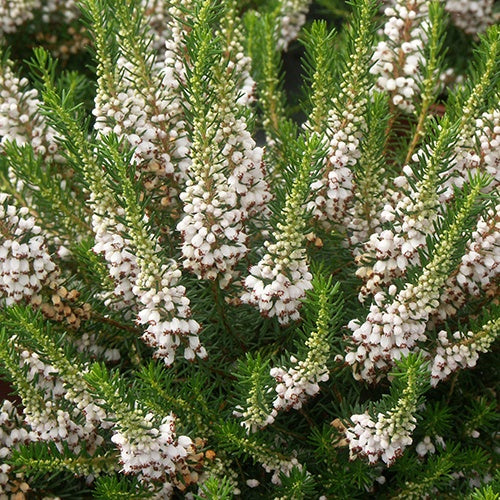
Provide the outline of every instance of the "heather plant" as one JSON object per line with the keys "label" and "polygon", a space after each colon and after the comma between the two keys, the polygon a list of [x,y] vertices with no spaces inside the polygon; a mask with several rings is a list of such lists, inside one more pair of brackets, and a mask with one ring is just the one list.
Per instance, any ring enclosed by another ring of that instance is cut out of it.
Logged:
{"label": "heather plant", "polygon": [[492,1],[474,1],[356,0],[350,5],[338,1],[134,0],[24,1],[0,0],[0,375],[10,388],[0,409],[0,498],[280,498],[461,498],[498,499],[496,386],[498,361],[494,350],[499,331],[498,275],[500,268],[500,34]]}

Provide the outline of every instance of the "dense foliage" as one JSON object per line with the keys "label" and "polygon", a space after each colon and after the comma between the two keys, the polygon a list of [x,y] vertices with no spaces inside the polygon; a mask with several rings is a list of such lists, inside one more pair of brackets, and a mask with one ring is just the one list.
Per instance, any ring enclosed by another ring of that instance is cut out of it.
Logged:
{"label": "dense foliage", "polygon": [[500,477],[496,471],[498,357],[494,350],[500,327],[498,287],[500,264],[500,31],[492,1],[355,0],[351,5],[339,0],[80,0],[0,0],[0,371],[11,390],[0,409],[0,498],[322,498],[500,498]]}

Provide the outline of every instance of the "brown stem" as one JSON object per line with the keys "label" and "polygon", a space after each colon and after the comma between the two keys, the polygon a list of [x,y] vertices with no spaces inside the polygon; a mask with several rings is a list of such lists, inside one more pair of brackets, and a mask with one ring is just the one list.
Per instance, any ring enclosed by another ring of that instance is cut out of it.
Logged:
{"label": "brown stem", "polygon": [[123,330],[134,333],[135,334],[140,334],[141,332],[140,330],[134,327],[119,322],[111,318],[106,317],[99,314],[100,313],[93,312],[92,315],[93,318],[104,323],[111,325]]}

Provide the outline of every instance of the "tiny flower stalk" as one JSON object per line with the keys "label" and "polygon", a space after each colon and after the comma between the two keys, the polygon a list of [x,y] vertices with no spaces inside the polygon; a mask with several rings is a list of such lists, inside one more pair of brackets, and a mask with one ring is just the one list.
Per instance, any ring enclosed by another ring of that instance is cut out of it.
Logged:
{"label": "tiny flower stalk", "polygon": [[295,365],[288,369],[281,367],[273,367],[270,373],[277,383],[275,389],[277,396],[272,403],[276,411],[294,409],[300,409],[310,397],[315,396],[320,390],[319,383],[328,381],[330,376],[328,365],[331,357],[332,343],[334,330],[340,318],[342,310],[342,301],[339,291],[339,283],[333,286],[331,279],[327,280],[319,274],[313,278],[313,289],[309,292],[308,303],[309,308],[317,309],[317,317],[315,321],[314,328],[308,335],[304,346],[301,350],[303,359],[299,360],[293,355],[289,360]]}
{"label": "tiny flower stalk", "polygon": [[362,254],[364,244],[373,234],[382,232],[382,221],[381,214],[385,204],[391,197],[387,194],[388,188],[386,160],[383,154],[385,134],[388,118],[388,105],[386,95],[379,93],[374,93],[372,100],[368,103],[366,118],[366,132],[360,148],[361,152],[360,158],[353,169],[355,186],[353,192],[354,196],[352,207],[349,212],[349,219],[347,233],[353,254],[357,257]]}
{"label": "tiny flower stalk", "polygon": [[[22,193],[27,198],[26,202],[31,214],[37,217],[39,224],[44,228],[48,243],[60,246],[59,251],[70,252],[84,238],[91,233],[88,210],[81,201],[69,196],[66,190],[66,186],[74,182],[63,163],[47,163],[42,156],[36,153],[31,144],[22,146],[16,142],[4,144],[4,152],[9,158],[9,179],[3,182],[3,189],[11,194],[15,198],[17,203],[24,204]],[[11,175],[13,171],[17,172],[15,176]]]}
{"label": "tiny flower stalk", "polygon": [[237,370],[236,375],[239,380],[239,384],[237,388],[238,392],[242,394],[243,405],[236,405],[233,415],[241,419],[241,424],[247,431],[247,433],[254,433],[270,424],[274,422],[276,412],[271,409],[269,393],[270,393],[269,360],[263,360],[260,354],[254,357],[248,353],[245,361],[240,363]]}
{"label": "tiny flower stalk", "polygon": [[380,459],[388,465],[392,465],[396,459],[402,455],[406,447],[412,444],[412,433],[416,426],[417,419],[415,415],[422,395],[428,387],[427,376],[427,366],[421,356],[411,355],[399,361],[397,371],[392,374],[394,378],[391,389],[391,395],[387,396],[373,408],[371,412],[352,415],[351,420],[354,425],[346,429],[346,436],[348,441],[351,458],[358,456],[367,457],[370,464],[374,464]]}
{"label": "tiny flower stalk", "polygon": [[[398,177],[394,180],[395,188],[407,188],[407,194],[400,196],[395,204],[387,203],[383,208],[379,216],[382,223],[386,223],[387,229],[371,234],[369,239],[364,243],[363,254],[359,254],[358,261],[361,265],[355,274],[365,282],[360,292],[360,300],[364,300],[391,285],[395,279],[406,275],[408,267],[418,264],[420,258],[418,250],[425,246],[427,236],[433,229],[433,224],[440,219],[440,198],[444,190],[439,180],[446,173],[448,164],[452,159],[452,147],[456,139],[457,129],[446,117],[437,129],[433,142],[417,152],[414,157],[416,174],[409,167],[404,168],[405,176]],[[362,264],[372,261],[373,265],[362,265]],[[416,175],[419,180],[415,183],[413,177]]]}
{"label": "tiny flower stalk", "polygon": [[[238,43],[239,34],[233,24],[226,24],[218,34],[211,33],[206,25],[208,16],[212,16],[210,3],[205,2],[199,12],[188,43],[191,52],[185,71],[188,76],[186,97],[189,104],[188,119],[191,123],[191,162],[188,168],[186,187],[180,195],[182,201],[184,214],[177,226],[183,240],[182,248],[183,266],[202,279],[218,280],[220,288],[226,288],[236,275],[236,265],[248,252],[248,223],[253,217],[261,216],[270,197],[265,179],[262,158],[263,150],[256,145],[250,134],[245,105],[252,87],[248,87],[248,65]],[[232,32],[236,39],[228,42],[227,38]]]}
{"label": "tiny flower stalk", "polygon": [[291,41],[296,39],[301,28],[305,23],[311,0],[279,0],[278,5],[275,10],[276,20],[278,27],[278,33],[279,35],[277,45],[279,49],[287,50]]}
{"label": "tiny flower stalk", "polygon": [[462,332],[458,331],[453,333],[450,340],[448,333],[444,330],[439,331],[436,340],[437,345],[435,352],[432,356],[431,373],[431,383],[434,387],[440,382],[446,379],[454,372],[460,369],[475,367],[480,353],[488,352],[491,346],[496,340],[500,334],[500,317],[496,317],[488,321],[476,331],[472,331]]}
{"label": "tiny flower stalk", "polygon": [[[52,474],[66,471],[77,477],[106,473],[110,474],[114,473],[115,469],[116,456],[113,452],[102,456],[76,456],[69,453],[67,451],[59,452],[55,446],[49,447],[50,451],[48,454],[46,449],[35,444],[30,446],[22,449],[16,453],[13,459],[17,465],[23,468],[27,473],[34,472]],[[57,453],[56,457],[50,456]]]}
{"label": "tiny flower stalk", "polygon": [[116,83],[115,76],[115,60],[113,48],[111,41],[112,37],[110,22],[107,18],[106,11],[103,4],[100,0],[90,0],[82,2],[83,13],[89,20],[92,26],[92,32],[97,62],[96,73],[98,84],[97,96],[95,101],[103,100],[115,93],[115,87]]}
{"label": "tiny flower stalk", "polygon": [[[356,22],[347,33],[348,41],[351,51],[343,57],[341,65],[340,87],[335,95],[328,95],[327,106],[329,110],[326,123],[322,128],[327,153],[325,157],[321,175],[311,186],[318,194],[308,203],[308,208],[312,210],[315,218],[321,224],[331,229],[332,225],[344,223],[352,201],[354,187],[353,170],[360,156],[360,142],[366,130],[365,114],[372,86],[368,71],[372,54],[374,3],[370,0],[365,0],[356,7],[359,11],[355,17]],[[328,66],[321,67],[322,56],[313,61],[318,65],[312,79],[313,89],[318,95],[313,94],[312,100],[314,104],[310,127],[318,127],[317,119],[321,119],[319,102],[326,97],[325,92],[329,83]]]}
{"label": "tiny flower stalk", "polygon": [[119,448],[123,470],[127,474],[133,473],[137,475],[140,481],[167,482],[175,481],[175,475],[188,472],[188,465],[189,455],[194,453],[195,449],[192,441],[188,436],[176,436],[176,419],[172,414],[162,419],[158,427],[155,420],[160,420],[151,413],[147,413],[135,404],[131,404],[121,393],[122,389],[115,377],[110,375],[104,367],[95,364],[92,369],[86,376],[87,381],[99,395],[113,414],[114,423],[112,441]]}
{"label": "tiny flower stalk", "polygon": [[241,435],[240,428],[227,424],[220,429],[229,447],[236,450],[240,453],[243,451],[252,457],[253,461],[261,464],[265,471],[272,474],[271,481],[274,484],[281,484],[280,475],[290,476],[292,469],[296,468],[302,471],[302,466],[295,456],[286,456],[274,450],[269,446],[260,441],[255,441],[246,435]]}
{"label": "tiny flower stalk", "polygon": [[480,43],[476,50],[479,56],[473,68],[472,73],[473,77],[471,83],[460,88],[457,93],[453,97],[452,103],[453,109],[459,116],[461,121],[461,126],[464,130],[464,135],[471,136],[473,131],[474,121],[485,102],[485,97],[489,95],[491,88],[497,86],[497,76],[499,69],[500,37],[500,26],[493,26],[480,38]]}
{"label": "tiny flower stalk", "polygon": [[53,334],[50,329],[43,324],[40,317],[20,308],[10,308],[1,314],[3,321],[12,325],[16,324],[20,330],[37,342],[41,354],[56,368],[58,372],[64,379],[66,384],[76,393],[83,391],[85,386],[79,374],[82,367],[70,362],[62,348],[56,344]]}
{"label": "tiny flower stalk", "polygon": [[[383,38],[377,45],[373,58],[374,64],[369,71],[377,77],[376,85],[379,89],[388,93],[390,97],[391,111],[400,110],[411,114],[415,109],[415,100],[419,98],[418,88],[422,77],[422,70],[425,63],[423,48],[428,42],[427,36],[428,14],[429,2],[422,0],[397,0],[385,10],[384,14],[388,19],[384,25]],[[397,113],[391,113],[394,121]]]}
{"label": "tiny flower stalk", "polygon": [[294,129],[286,113],[286,99],[283,87],[281,68],[281,55],[276,45],[279,36],[275,23],[275,17],[271,15],[256,16],[250,13],[245,17],[247,28],[249,32],[249,46],[247,50],[252,54],[253,72],[256,76],[258,100],[262,113],[262,126],[265,133],[268,147],[266,151],[266,157],[275,159],[277,163],[277,173],[286,166],[285,149],[290,138],[293,134],[290,129]]}
{"label": "tiny flower stalk", "polygon": [[321,135],[325,128],[330,108],[331,90],[334,84],[334,69],[329,55],[334,49],[334,41],[335,35],[334,31],[328,31],[326,23],[317,21],[313,23],[310,30],[304,34],[303,41],[305,49],[305,55],[303,64],[310,74],[308,78],[311,90],[309,97],[311,109],[308,122],[304,124],[304,128],[308,128]]}
{"label": "tiny flower stalk", "polygon": [[124,212],[125,224],[130,233],[130,244],[138,270],[132,290],[140,303],[137,323],[148,325],[143,338],[147,344],[156,349],[156,356],[164,359],[167,365],[172,364],[177,348],[183,344],[185,358],[191,360],[197,355],[202,358],[206,356],[206,350],[201,346],[198,336],[200,325],[191,318],[190,303],[185,294],[185,287],[178,284],[181,273],[172,259],[165,263],[160,259],[161,247],[148,228],[148,217],[144,214],[138,201],[139,195],[131,179],[135,171],[132,163],[132,172],[128,166],[130,155],[124,157],[119,143],[109,140],[105,145],[105,149],[102,153],[108,172],[115,174],[121,186],[121,196],[119,200]]}
{"label": "tiny flower stalk", "polygon": [[106,183],[104,173],[96,163],[86,136],[81,126],[74,115],[74,109],[69,109],[69,102],[60,96],[54,82],[55,64],[52,58],[43,49],[35,50],[35,61],[33,65],[38,70],[44,89],[42,93],[43,99],[43,109],[47,110],[48,118],[53,112],[58,118],[56,125],[60,141],[64,143],[67,148],[66,154],[71,159],[73,164],[81,169],[88,193],[92,193],[102,204],[105,211],[112,203],[110,190]]}
{"label": "tiny flower stalk", "polygon": [[0,333],[1,340],[0,345],[0,357],[2,360],[2,373],[8,373],[9,378],[17,390],[19,395],[23,401],[23,405],[29,414],[35,409],[38,411],[41,406],[45,406],[43,399],[35,387],[27,380],[25,372],[20,362],[20,358],[19,354],[14,348],[12,344],[12,340],[7,333],[4,327]]}
{"label": "tiny flower stalk", "polygon": [[287,193],[282,211],[270,240],[264,242],[265,254],[257,264],[251,267],[244,283],[246,290],[241,297],[242,302],[258,307],[261,314],[267,317],[276,317],[280,324],[285,325],[300,318],[299,308],[307,290],[312,288],[312,275],[309,270],[305,246],[305,230],[309,214],[305,209],[310,193],[311,180],[317,175],[318,159],[321,149],[320,139],[312,133],[302,147],[302,156],[290,191]]}
{"label": "tiny flower stalk", "polygon": [[425,28],[428,30],[425,36],[428,40],[424,50],[426,50],[425,59],[426,63],[423,69],[422,80],[420,84],[421,89],[420,100],[417,104],[418,118],[414,133],[408,149],[404,163],[408,164],[412,157],[414,150],[425,134],[425,124],[428,119],[430,106],[434,103],[441,87],[440,82],[441,73],[443,66],[443,50],[445,30],[444,11],[442,6],[436,2],[431,2],[429,6],[429,23]]}

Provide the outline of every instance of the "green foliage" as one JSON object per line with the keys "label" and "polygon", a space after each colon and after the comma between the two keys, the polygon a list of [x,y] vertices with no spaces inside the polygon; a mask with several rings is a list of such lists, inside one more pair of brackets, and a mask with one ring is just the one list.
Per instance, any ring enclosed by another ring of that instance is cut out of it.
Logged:
{"label": "green foliage", "polygon": [[277,491],[278,498],[294,500],[300,500],[313,497],[316,493],[315,483],[313,477],[304,469],[300,470],[296,468],[293,468],[288,476],[282,473],[280,478],[282,483],[281,487]]}
{"label": "green foliage", "polygon": [[111,475],[109,476],[101,476],[97,478],[94,495],[96,499],[102,500],[121,499],[127,499],[135,500],[144,499],[152,497],[152,492],[149,491],[134,478]]}
{"label": "green foliage", "polygon": [[495,491],[495,486],[487,485],[480,488],[478,488],[468,497],[472,500],[496,500],[500,497],[500,493],[498,490],[498,486]]}
{"label": "green foliage", "polygon": [[225,476],[221,479],[213,477],[209,477],[205,482],[201,490],[200,495],[194,495],[197,500],[205,499],[214,500],[229,500],[233,498],[233,486]]}

